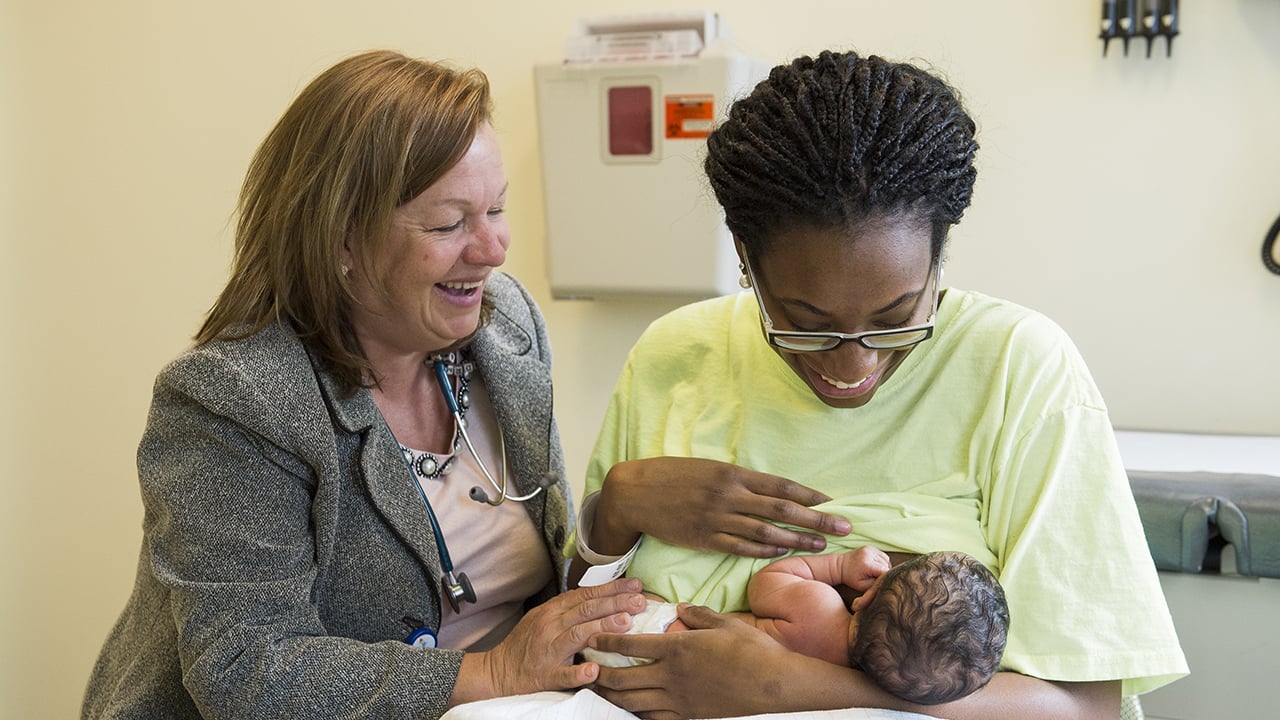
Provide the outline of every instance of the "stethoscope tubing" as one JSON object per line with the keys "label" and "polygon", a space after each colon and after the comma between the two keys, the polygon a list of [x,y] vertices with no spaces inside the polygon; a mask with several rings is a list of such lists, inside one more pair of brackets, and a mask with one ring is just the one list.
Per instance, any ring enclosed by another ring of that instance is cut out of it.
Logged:
{"label": "stethoscope tubing", "polygon": [[[502,482],[500,486],[473,445],[443,360],[436,358],[433,362],[433,368],[439,387],[456,425],[457,430],[484,477],[498,495],[498,500],[492,500],[480,487],[472,487],[471,498],[495,507],[508,500],[524,502],[532,499],[545,490],[545,483],[526,495],[512,495],[508,493],[508,476],[504,434],[499,426],[500,452],[502,456]],[[455,612],[459,612],[463,601],[476,603],[476,594],[465,573],[456,573],[439,521],[421,483],[417,481],[410,461],[401,451],[401,457],[426,512],[433,537],[439,555],[442,573],[441,580],[445,597]],[[419,644],[416,631],[405,641],[411,644]],[[399,443],[388,425],[387,428],[398,448]]]}
{"label": "stethoscope tubing", "polygon": [[497,500],[492,500],[485,493],[472,491],[470,497],[495,507],[508,500],[519,502],[525,502],[537,496],[545,488],[539,487],[524,495],[511,495],[508,491],[508,477],[504,435],[499,427],[500,450],[502,463],[502,482],[500,486],[473,445],[450,381],[445,363],[438,359],[432,362],[438,384],[464,443],[488,483],[498,495]]}
{"label": "stethoscope tubing", "polygon": [[[417,490],[428,517],[429,523],[440,560],[442,573],[441,579],[443,594],[455,612],[460,612],[462,600],[475,603],[476,596],[473,588],[465,573],[455,573],[454,566],[439,522],[422,486],[416,479],[409,459],[401,452],[401,457],[409,473],[412,483]],[[415,634],[405,641],[412,644],[417,644],[419,640]],[[399,443],[395,439],[394,432],[387,426],[388,431],[399,448]]]}

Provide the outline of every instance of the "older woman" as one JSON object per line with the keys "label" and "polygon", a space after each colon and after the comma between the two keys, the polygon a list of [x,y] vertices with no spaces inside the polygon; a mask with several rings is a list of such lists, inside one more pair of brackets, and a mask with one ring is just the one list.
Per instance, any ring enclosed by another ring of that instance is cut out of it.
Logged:
{"label": "older woman", "polygon": [[437,717],[453,704],[500,695],[581,686],[596,678],[595,664],[574,664],[574,656],[596,631],[625,629],[643,603],[635,580],[564,594],[564,562],[557,550],[565,540],[570,502],[551,404],[550,349],[540,313],[519,283],[498,271],[511,238],[503,213],[507,190],[485,77],[385,52],[350,57],[320,75],[300,94],[258,150],[243,186],[232,276],[189,350],[160,373],[138,459],[145,513],[144,538],[134,592],[92,672],[83,709],[84,717]]}

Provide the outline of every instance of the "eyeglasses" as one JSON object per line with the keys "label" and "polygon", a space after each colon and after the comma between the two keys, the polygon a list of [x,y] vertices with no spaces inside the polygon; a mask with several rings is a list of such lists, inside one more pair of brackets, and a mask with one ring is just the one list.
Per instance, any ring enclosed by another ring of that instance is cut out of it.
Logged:
{"label": "eyeglasses", "polygon": [[743,256],[745,268],[759,307],[767,340],[773,347],[790,352],[819,352],[832,350],[847,342],[854,342],[865,348],[874,350],[907,348],[929,339],[933,333],[939,300],[941,275],[941,262],[935,259],[932,270],[933,292],[932,308],[926,323],[907,327],[857,333],[780,331],[775,329],[763,302],[749,258],[744,251]]}

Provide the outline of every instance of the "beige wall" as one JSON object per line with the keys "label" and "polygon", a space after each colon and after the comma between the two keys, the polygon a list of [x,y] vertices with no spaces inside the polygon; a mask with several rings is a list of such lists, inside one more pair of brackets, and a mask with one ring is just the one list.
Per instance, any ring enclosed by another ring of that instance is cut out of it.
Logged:
{"label": "beige wall", "polygon": [[[507,267],[529,285],[546,310],[556,351],[556,403],[572,475],[579,478],[612,383],[632,338],[671,302],[583,303],[551,302],[546,281],[531,64],[556,59],[578,14],[697,5],[677,1],[373,2],[225,0],[215,3],[0,0],[0,230],[3,234],[3,470],[0,714],[16,717],[73,717],[96,650],[130,591],[141,517],[133,461],[155,372],[186,343],[225,277],[230,245],[228,223],[239,181],[255,145],[300,87],[325,66],[352,52],[379,46],[484,68],[493,81],[512,192],[509,208],[515,239]],[[1254,0],[1188,3],[1173,58],[1100,55],[1095,2],[802,0],[724,0],[716,5],[745,47],[774,62],[826,47],[851,47],[899,58],[926,57],[964,90],[981,127],[981,172],[975,205],[955,234],[948,282],[1008,297],[1045,310],[1078,338],[1121,427],[1279,435],[1280,278],[1265,273],[1258,259],[1261,236],[1279,211],[1280,1]]]}

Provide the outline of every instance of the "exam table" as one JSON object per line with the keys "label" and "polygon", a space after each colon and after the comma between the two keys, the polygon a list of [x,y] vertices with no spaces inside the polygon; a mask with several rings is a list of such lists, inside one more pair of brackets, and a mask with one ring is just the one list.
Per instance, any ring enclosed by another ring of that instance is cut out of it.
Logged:
{"label": "exam table", "polygon": [[1116,434],[1150,547],[1191,675],[1140,697],[1147,720],[1262,720],[1276,717],[1276,678],[1280,676],[1280,622],[1275,618],[1280,606],[1280,437],[1196,435],[1121,431]]}

